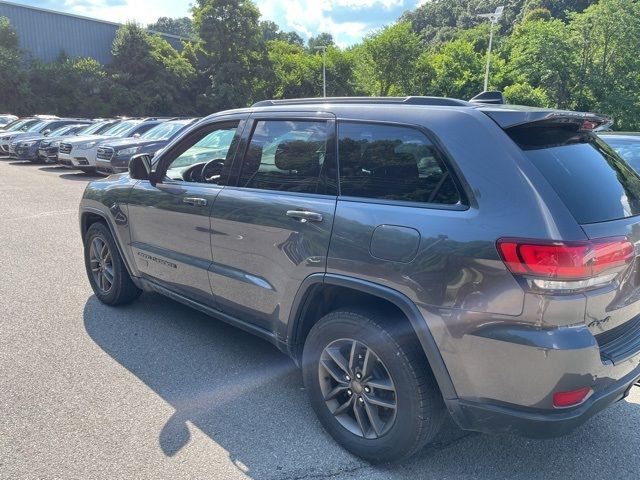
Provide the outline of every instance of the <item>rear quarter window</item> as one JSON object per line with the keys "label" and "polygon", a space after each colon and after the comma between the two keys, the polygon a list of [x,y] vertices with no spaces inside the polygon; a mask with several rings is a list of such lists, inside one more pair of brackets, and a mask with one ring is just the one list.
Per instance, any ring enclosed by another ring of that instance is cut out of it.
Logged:
{"label": "rear quarter window", "polygon": [[640,178],[634,169],[608,145],[591,132],[578,132],[573,126],[555,127],[544,126],[536,127],[514,127],[507,131],[511,137],[522,149],[531,162],[536,166],[551,185],[580,224],[596,223],[630,217],[640,214]]}

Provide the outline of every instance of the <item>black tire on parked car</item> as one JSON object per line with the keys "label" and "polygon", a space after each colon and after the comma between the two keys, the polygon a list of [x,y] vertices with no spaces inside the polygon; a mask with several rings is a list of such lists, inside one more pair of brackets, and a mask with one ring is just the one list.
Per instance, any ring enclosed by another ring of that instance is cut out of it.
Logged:
{"label": "black tire on parked car", "polygon": [[109,229],[105,224],[98,222],[90,226],[84,238],[84,254],[86,271],[92,288],[97,298],[103,303],[113,306],[129,303],[139,297],[142,292],[133,282],[128,272]]}
{"label": "black tire on parked car", "polygon": [[421,449],[437,435],[447,412],[437,384],[414,332],[404,319],[397,320],[397,313],[356,307],[337,310],[326,315],[313,326],[306,340],[303,355],[303,373],[305,386],[312,405],[322,425],[335,440],[350,452],[373,463],[393,462],[407,458]]}

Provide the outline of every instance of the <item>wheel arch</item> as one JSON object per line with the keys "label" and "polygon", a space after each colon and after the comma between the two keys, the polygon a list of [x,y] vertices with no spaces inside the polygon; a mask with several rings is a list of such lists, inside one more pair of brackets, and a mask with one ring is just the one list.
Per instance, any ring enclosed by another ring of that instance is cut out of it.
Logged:
{"label": "wheel arch", "polygon": [[297,292],[289,318],[286,335],[288,353],[299,364],[305,338],[312,327],[323,315],[336,308],[335,293],[349,296],[349,302],[341,302],[342,297],[338,297],[337,306],[348,304],[354,305],[366,303],[367,306],[392,306],[404,315],[421,345],[426,358],[432,370],[444,399],[448,400],[458,398],[455,389],[436,343],[423,316],[413,302],[403,294],[386,286],[351,277],[331,274],[315,274],[306,278]]}
{"label": "wheel arch", "polygon": [[137,283],[137,276],[130,263],[130,259],[123,247],[119,236],[111,218],[103,212],[97,209],[89,207],[83,207],[80,213],[80,221],[81,237],[83,242],[88,231],[92,224],[97,223],[102,223],[108,228],[113,238],[119,253],[128,272],[134,283]]}

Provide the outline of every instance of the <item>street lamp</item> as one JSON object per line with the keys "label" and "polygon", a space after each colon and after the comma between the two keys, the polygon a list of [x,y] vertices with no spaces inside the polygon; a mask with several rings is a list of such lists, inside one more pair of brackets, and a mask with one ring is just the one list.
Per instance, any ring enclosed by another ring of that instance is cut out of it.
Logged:
{"label": "street lamp", "polygon": [[487,57],[487,62],[484,83],[484,91],[488,90],[489,77],[490,69],[490,63],[492,47],[493,33],[494,27],[498,22],[502,16],[504,10],[504,6],[500,6],[496,8],[494,13],[483,14],[479,14],[478,17],[486,18],[490,20],[490,36]]}
{"label": "street lamp", "polygon": [[327,46],[325,45],[318,45],[320,46],[315,46],[315,49],[322,52],[323,66],[323,97],[327,98],[326,97],[326,54]]}

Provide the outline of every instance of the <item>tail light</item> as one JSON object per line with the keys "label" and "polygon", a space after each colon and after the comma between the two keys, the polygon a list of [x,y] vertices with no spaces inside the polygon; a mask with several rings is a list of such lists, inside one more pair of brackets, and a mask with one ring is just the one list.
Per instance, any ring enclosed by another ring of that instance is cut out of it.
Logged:
{"label": "tail light", "polygon": [[570,242],[557,242],[533,241],[514,239],[500,239],[497,243],[498,249],[507,267],[515,274],[526,277],[536,288],[544,290],[582,290],[602,286],[614,280],[618,273],[632,262],[635,252],[634,246],[625,236],[588,241]]}

